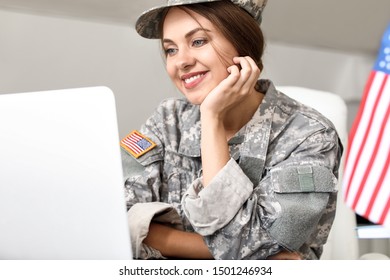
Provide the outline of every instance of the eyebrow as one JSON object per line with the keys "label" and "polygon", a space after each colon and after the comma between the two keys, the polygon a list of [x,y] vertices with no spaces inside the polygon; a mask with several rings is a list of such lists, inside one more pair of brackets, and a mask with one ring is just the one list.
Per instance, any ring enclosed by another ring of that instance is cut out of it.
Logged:
{"label": "eyebrow", "polygon": [[[200,31],[203,31],[207,33],[207,32],[211,32],[211,30],[200,27],[196,28],[192,30],[185,34],[185,38],[191,37],[191,36]],[[163,43],[172,43],[173,41],[173,40],[165,38],[164,40],[163,38]]]}

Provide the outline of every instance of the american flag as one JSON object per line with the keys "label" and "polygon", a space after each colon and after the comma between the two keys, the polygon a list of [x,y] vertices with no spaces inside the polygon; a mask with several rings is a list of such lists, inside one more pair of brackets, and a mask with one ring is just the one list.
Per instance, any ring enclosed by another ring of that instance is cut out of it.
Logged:
{"label": "american flag", "polygon": [[350,132],[343,182],[343,192],[345,203],[361,216],[374,223],[383,225],[390,226],[390,137],[390,83],[389,79],[390,73],[390,24],[383,36],[377,59],[366,84],[358,112]]}
{"label": "american flag", "polygon": [[154,148],[156,144],[138,131],[135,130],[131,132],[131,133],[121,140],[120,144],[125,150],[129,152],[136,158],[137,158]]}

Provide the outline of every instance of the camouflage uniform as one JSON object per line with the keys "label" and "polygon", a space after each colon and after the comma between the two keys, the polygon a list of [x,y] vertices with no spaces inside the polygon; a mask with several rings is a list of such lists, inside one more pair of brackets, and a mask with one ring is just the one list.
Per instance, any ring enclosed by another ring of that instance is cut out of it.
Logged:
{"label": "camouflage uniform", "polygon": [[[342,149],[338,136],[332,123],[316,111],[305,106],[277,91],[270,80],[258,80],[257,89],[266,94],[254,117],[229,141],[231,158],[224,168],[217,174],[205,189],[202,185],[202,171],[200,145],[200,115],[199,106],[193,105],[183,99],[169,99],[163,102],[139,131],[157,143],[157,147],[136,159],[123,150],[123,162],[125,177],[125,187],[129,214],[135,209],[129,223],[136,219],[134,230],[144,227],[143,237],[137,239],[138,251],[152,219],[158,219],[188,231],[194,231],[204,236],[204,240],[215,259],[264,259],[284,249],[299,252],[304,259],[318,259],[321,255],[323,245],[326,241],[335,215],[338,170]],[[144,247],[141,254],[136,253],[140,258],[161,257],[154,249]],[[139,216],[149,211],[149,219]],[[173,209],[176,215],[165,215],[169,210],[171,214]],[[154,204],[157,210],[150,210]]]}

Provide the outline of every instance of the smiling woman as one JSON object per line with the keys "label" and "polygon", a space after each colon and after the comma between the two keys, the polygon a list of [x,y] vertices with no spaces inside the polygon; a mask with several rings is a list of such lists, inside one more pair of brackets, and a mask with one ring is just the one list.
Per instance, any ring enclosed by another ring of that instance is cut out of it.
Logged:
{"label": "smiling woman", "polygon": [[[125,184],[134,254],[136,258],[171,258],[258,259],[318,259],[321,255],[335,215],[336,199],[336,184],[342,147],[333,124],[318,112],[278,92],[270,80],[259,79],[262,70],[263,36],[259,25],[266,0],[183,0],[169,1],[164,6],[148,10],[137,20],[136,29],[142,37],[160,39],[166,56],[166,68],[170,78],[185,98],[164,100],[139,131],[134,131],[122,141]],[[131,151],[143,148],[137,143],[149,142],[153,148],[139,154]],[[134,133],[141,139],[132,142]]]}

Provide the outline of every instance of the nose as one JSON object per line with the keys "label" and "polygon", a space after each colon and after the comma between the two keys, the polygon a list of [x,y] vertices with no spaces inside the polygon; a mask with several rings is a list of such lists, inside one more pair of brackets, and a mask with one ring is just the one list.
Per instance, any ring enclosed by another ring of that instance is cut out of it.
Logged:
{"label": "nose", "polygon": [[191,51],[185,49],[181,49],[178,53],[176,57],[177,59],[176,66],[180,69],[187,69],[194,65],[195,65],[196,60],[194,56],[192,55]]}

